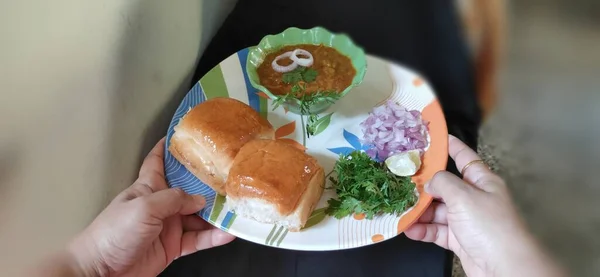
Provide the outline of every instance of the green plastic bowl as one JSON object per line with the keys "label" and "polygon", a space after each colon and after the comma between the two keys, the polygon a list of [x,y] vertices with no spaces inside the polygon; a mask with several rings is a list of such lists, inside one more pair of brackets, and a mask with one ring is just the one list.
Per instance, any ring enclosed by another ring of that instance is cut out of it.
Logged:
{"label": "green plastic bowl", "polygon": [[[351,59],[352,64],[356,70],[356,74],[353,79],[351,84],[340,93],[343,98],[351,89],[359,85],[364,78],[367,67],[366,56],[364,50],[360,47],[354,44],[350,37],[344,34],[335,34],[321,27],[317,27],[310,29],[300,29],[292,26],[281,33],[274,35],[268,35],[263,38],[258,45],[250,49],[246,65],[247,74],[253,87],[265,93],[271,99],[278,98],[266,88],[260,84],[260,80],[257,71],[257,69],[264,60],[266,55],[288,45],[304,44],[323,45],[333,48]],[[294,99],[285,103],[289,111],[300,115],[299,107],[299,100]],[[313,105],[311,113],[319,113],[327,109],[332,104],[324,101]]]}

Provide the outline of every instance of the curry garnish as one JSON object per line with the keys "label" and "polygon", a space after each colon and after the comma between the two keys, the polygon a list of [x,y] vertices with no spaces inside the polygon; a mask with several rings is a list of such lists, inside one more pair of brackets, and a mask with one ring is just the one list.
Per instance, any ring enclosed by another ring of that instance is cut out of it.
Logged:
{"label": "curry garnish", "polygon": [[[316,135],[317,126],[319,122],[319,115],[311,112],[310,113],[312,106],[320,102],[326,102],[333,103],[341,97],[339,93],[335,91],[319,91],[312,93],[305,93],[306,87],[306,83],[314,82],[318,74],[316,70],[309,68],[300,66],[292,71],[283,74],[282,79],[284,83],[293,85],[290,92],[284,95],[278,96],[273,102],[274,106],[273,109],[275,109],[286,102],[295,99],[299,100],[299,108],[301,115],[303,130],[305,137],[308,137]],[[307,116],[307,121],[305,125],[303,116]]]}
{"label": "curry garnish", "polygon": [[403,177],[397,176],[390,172],[384,164],[372,160],[365,152],[359,151],[354,151],[346,155],[341,155],[334,167],[334,176],[328,177],[332,183],[332,189],[336,190],[339,199],[332,199],[328,200],[328,206],[325,211],[326,214],[333,216],[339,219],[354,213],[359,214],[365,214],[367,219],[371,219],[376,215],[384,213],[395,214],[401,214],[416,203],[417,199],[415,192],[415,186],[410,177]]}
{"label": "curry garnish", "polygon": [[289,72],[283,73],[282,80],[284,83],[289,84],[296,84],[301,81],[307,82],[306,83],[315,81],[317,75],[317,71],[311,68],[309,68],[300,66],[295,69],[294,70]]}

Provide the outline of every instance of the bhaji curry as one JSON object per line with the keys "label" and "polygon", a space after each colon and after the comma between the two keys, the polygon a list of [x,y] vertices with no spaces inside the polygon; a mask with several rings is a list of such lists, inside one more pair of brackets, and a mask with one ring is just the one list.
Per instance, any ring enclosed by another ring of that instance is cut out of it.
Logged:
{"label": "bhaji curry", "polygon": [[[275,71],[272,66],[272,62],[279,56],[287,52],[297,49],[302,49],[308,51],[313,56],[314,61],[310,68],[316,71],[317,75],[314,81],[306,83],[301,81],[300,85],[305,86],[304,92],[309,94],[321,91],[334,91],[339,93],[351,85],[353,79],[356,74],[356,70],[352,64],[350,58],[339,53],[336,49],[322,45],[299,44],[287,46],[267,55],[264,61],[257,69],[260,83],[275,95],[284,95],[290,93],[294,84],[284,82],[283,77],[283,73]],[[278,64],[284,66],[294,63],[290,58],[285,58],[278,61]]]}

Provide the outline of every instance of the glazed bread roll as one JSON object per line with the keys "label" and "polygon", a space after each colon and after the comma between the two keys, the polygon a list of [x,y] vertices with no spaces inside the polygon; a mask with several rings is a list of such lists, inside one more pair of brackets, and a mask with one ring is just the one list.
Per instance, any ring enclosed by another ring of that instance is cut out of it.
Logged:
{"label": "glazed bread roll", "polygon": [[175,132],[170,141],[169,151],[172,155],[199,179],[220,194],[225,195],[225,182],[234,159],[244,144],[255,139],[274,139],[274,131],[272,125],[249,106],[237,100],[229,98],[213,98],[194,107],[183,117],[175,128]]}
{"label": "glazed bread roll", "polygon": [[253,219],[260,222],[277,224],[286,227],[291,231],[299,231],[304,225],[317,204],[323,192],[325,181],[324,171],[315,158],[296,148],[284,142],[273,140],[254,140],[243,146],[235,159],[226,183],[227,198],[226,203],[229,209],[234,211],[237,215]]}

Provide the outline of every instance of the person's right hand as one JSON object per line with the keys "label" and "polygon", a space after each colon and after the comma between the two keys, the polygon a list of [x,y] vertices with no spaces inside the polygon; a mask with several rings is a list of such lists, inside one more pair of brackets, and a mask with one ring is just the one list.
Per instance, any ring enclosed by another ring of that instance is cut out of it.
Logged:
{"label": "person's right hand", "polygon": [[459,258],[468,276],[538,276],[542,272],[548,276],[559,276],[557,271],[550,269],[551,265],[526,229],[511,201],[507,188],[503,180],[492,172],[484,163],[475,162],[466,167],[470,162],[481,160],[476,153],[456,137],[449,136],[449,152],[458,169],[463,169],[463,180],[453,174],[445,171],[437,173],[425,187],[425,191],[441,201],[434,202],[418,221],[405,232],[408,237],[414,240],[434,243],[455,253]]}

